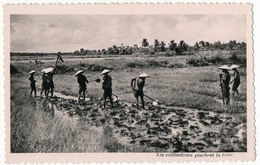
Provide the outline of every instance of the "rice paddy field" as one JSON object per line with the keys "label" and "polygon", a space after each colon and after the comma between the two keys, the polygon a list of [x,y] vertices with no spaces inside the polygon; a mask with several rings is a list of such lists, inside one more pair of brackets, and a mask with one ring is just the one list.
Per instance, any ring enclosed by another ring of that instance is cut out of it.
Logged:
{"label": "rice paddy field", "polygon": [[[55,66],[55,60],[47,59],[41,59],[40,63],[36,64],[28,59],[21,59],[11,60],[11,152],[17,153],[30,152],[153,152],[161,151],[170,152],[247,152],[246,126],[247,121],[246,67],[243,63],[239,69],[241,81],[239,88],[240,96],[231,97],[231,105],[227,107],[223,106],[219,83],[220,65],[232,63],[230,56],[224,55],[218,63],[211,63],[196,65],[190,64],[189,60],[199,59],[199,57],[193,56],[155,57],[138,57],[122,56],[90,58],[79,57],[75,58],[64,58],[64,63],[58,61],[57,72],[54,76],[55,92],[54,97],[48,99],[43,96],[39,96],[41,85],[41,70],[46,67]],[[76,102],[78,86],[75,74],[78,70],[83,69],[88,80],[102,79],[100,73],[105,68],[113,70],[110,74],[113,82],[113,93],[119,97],[115,100],[115,108],[101,108],[102,92],[101,83],[93,82],[87,83],[86,101]],[[151,76],[146,79],[144,93],[148,96],[159,101],[160,106],[153,106],[151,100],[145,97],[146,109],[137,109],[133,92],[130,86],[131,79],[144,72]],[[28,74],[31,69],[38,71],[35,75],[37,94],[36,98],[29,95],[30,89]]]}

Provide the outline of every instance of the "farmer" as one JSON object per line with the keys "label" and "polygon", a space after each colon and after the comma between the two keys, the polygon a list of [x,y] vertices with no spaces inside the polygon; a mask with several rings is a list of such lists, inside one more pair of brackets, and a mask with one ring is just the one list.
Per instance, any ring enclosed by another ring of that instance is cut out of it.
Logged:
{"label": "farmer", "polygon": [[79,103],[81,95],[82,92],[83,94],[83,100],[85,100],[85,92],[87,88],[86,85],[87,82],[88,84],[88,81],[85,75],[83,75],[84,71],[85,70],[80,70],[76,73],[75,77],[76,75],[78,83],[79,84],[78,99],[78,103]]}
{"label": "farmer", "polygon": [[51,93],[51,97],[53,97],[54,81],[53,83],[54,68],[47,68],[45,71],[45,72],[47,75],[47,98],[50,90]]}
{"label": "farmer", "polygon": [[145,81],[146,77],[149,77],[149,75],[145,73],[142,73],[142,74],[135,78],[131,80],[131,86],[134,92],[134,96],[136,97],[137,105],[138,110],[139,108],[138,98],[140,97],[142,102],[142,108],[145,109],[144,99],[143,96],[144,98],[143,88],[145,84]]}
{"label": "farmer", "polygon": [[225,65],[218,68],[221,69],[223,73],[222,73],[218,76],[220,76],[220,84],[222,92],[223,102],[224,105],[228,105],[230,100],[230,91],[229,93],[230,87],[229,88],[230,80],[230,73],[227,71],[231,69],[227,66]]}
{"label": "farmer", "polygon": [[234,77],[232,81],[229,83],[233,83],[232,90],[232,97],[234,98],[235,93],[236,93],[240,96],[239,92],[238,91],[238,87],[240,84],[240,75],[238,70],[236,69],[240,66],[236,65],[231,65],[230,68],[231,69],[234,71]]}
{"label": "farmer", "polygon": [[36,98],[36,87],[35,83],[36,85],[36,80],[34,80],[34,75],[36,72],[37,71],[33,70],[29,72],[30,76],[29,75],[28,79],[30,82],[31,90],[30,94],[31,96],[34,91],[34,95]]}
{"label": "farmer", "polygon": [[104,102],[103,105],[104,109],[106,106],[106,98],[108,97],[110,100],[110,102],[113,109],[112,93],[112,78],[107,74],[112,71],[109,71],[111,70],[106,69],[102,71],[101,75],[103,75],[103,79],[102,88],[104,90],[103,95]]}
{"label": "farmer", "polygon": [[43,75],[42,73],[42,89],[40,94],[41,96],[44,90],[45,96],[47,95],[47,89],[48,91],[47,87],[48,89],[47,81],[47,77],[45,71],[46,68],[45,67],[42,71]]}

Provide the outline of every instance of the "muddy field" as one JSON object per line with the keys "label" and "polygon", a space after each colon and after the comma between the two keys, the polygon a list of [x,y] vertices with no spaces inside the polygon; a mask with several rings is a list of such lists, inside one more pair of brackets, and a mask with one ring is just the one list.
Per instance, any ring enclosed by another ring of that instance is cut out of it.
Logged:
{"label": "muddy field", "polygon": [[[11,76],[11,88],[12,116],[13,141],[14,151],[25,142],[16,140],[22,137],[29,143],[24,148],[31,148],[29,152],[146,152],[231,152],[247,152],[246,80],[246,73],[245,68],[240,68],[241,77],[240,96],[232,100],[232,106],[227,108],[222,105],[222,99],[219,90],[218,74],[220,73],[216,66],[194,67],[187,65],[184,58],[153,59],[137,58],[126,59],[122,58],[114,59],[96,59],[80,61],[72,60],[61,66],[64,70],[54,75],[55,89],[54,97],[47,99],[39,95],[35,98],[27,96],[29,92],[28,71],[32,69],[40,70],[44,67],[52,65],[54,63],[36,64],[16,61],[11,64],[16,71]],[[79,69],[85,69],[89,81],[100,76],[100,66],[112,67],[111,75],[113,79],[113,92],[120,96],[120,100],[115,100],[115,108],[101,108],[102,98],[102,92],[101,85],[97,83],[88,84],[86,101],[81,101],[78,105],[76,96],[79,88],[74,73]],[[163,102],[158,106],[153,106],[151,101],[146,98],[146,110],[140,110],[136,108],[135,101],[129,83],[132,78],[142,72],[146,72],[152,77],[146,80],[145,93],[151,97]],[[19,119],[23,115],[28,118],[27,124],[31,124],[32,130],[23,126],[24,121]],[[35,77],[39,88],[41,81],[41,76],[38,72]],[[38,120],[42,113],[47,116],[47,120]],[[51,144],[55,144],[61,143],[57,149]],[[62,125],[57,127],[56,123],[61,121]],[[88,141],[95,140],[90,147]],[[97,69],[91,69],[94,65]],[[32,136],[29,130],[34,132]],[[26,97],[22,96],[26,93]],[[28,133],[24,134],[28,129]]]}
{"label": "muddy field", "polygon": [[[108,108],[101,108],[101,100],[89,100],[78,104],[75,99],[77,98],[65,96],[58,94],[61,97],[55,97],[48,100],[44,98],[37,98],[37,109],[43,109],[53,117],[59,120],[74,120],[78,124],[97,129],[108,127],[112,130],[112,135],[119,143],[124,145],[132,151],[139,147],[144,147],[147,152],[153,152],[157,151],[168,152],[216,152],[220,151],[231,152],[246,152],[246,118],[243,114],[237,115],[233,115],[229,113],[219,112],[211,112],[203,110],[160,105],[155,107],[150,104],[147,104],[147,109],[143,110],[138,110],[134,104],[118,101],[117,100],[114,109]],[[111,151],[117,151],[117,148],[112,148]],[[103,134],[103,129],[101,129],[101,134]]]}

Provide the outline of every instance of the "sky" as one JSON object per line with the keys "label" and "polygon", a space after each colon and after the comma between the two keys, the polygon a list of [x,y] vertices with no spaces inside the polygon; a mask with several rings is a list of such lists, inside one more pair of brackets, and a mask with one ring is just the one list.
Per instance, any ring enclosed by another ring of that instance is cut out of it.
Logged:
{"label": "sky", "polygon": [[132,46],[136,44],[141,47],[142,38],[147,38],[149,44],[153,44],[155,39],[163,41],[167,44],[172,40],[178,43],[182,39],[188,44],[193,46],[197,42],[202,41],[214,42],[218,41],[223,42],[228,42],[231,40],[235,40],[239,42],[246,42],[246,19],[245,15],[11,15],[10,21],[11,45],[11,52],[44,52],[49,53],[61,51],[62,52],[72,52],[81,48],[88,49],[106,49],[111,46],[114,45],[120,46],[122,44]]}

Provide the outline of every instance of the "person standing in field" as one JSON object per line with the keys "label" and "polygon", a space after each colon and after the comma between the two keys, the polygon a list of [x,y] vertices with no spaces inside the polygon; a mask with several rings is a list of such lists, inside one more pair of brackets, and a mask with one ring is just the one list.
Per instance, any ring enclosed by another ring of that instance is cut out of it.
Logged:
{"label": "person standing in field", "polygon": [[42,71],[43,75],[42,73],[42,89],[40,94],[41,96],[44,90],[45,96],[47,95],[47,89],[48,91],[47,87],[48,89],[47,82],[47,77],[45,71],[45,67]]}
{"label": "person standing in field", "polygon": [[230,96],[230,88],[229,86],[231,77],[229,71],[227,71],[231,69],[227,66],[225,65],[218,68],[221,69],[223,73],[222,73],[218,76],[220,76],[220,84],[222,92],[223,104],[227,106],[228,104],[229,106]]}
{"label": "person standing in field", "polygon": [[83,96],[83,100],[85,100],[85,94],[86,88],[87,90],[86,83],[87,83],[89,82],[86,77],[84,74],[83,76],[84,70],[81,70],[77,72],[75,76],[77,77],[77,81],[79,85],[78,98],[78,103],[79,103],[81,95],[82,92]]}
{"label": "person standing in field", "polygon": [[149,77],[149,75],[145,73],[142,73],[142,74],[135,78],[131,80],[131,86],[134,92],[134,95],[136,99],[137,108],[139,109],[139,105],[138,101],[139,103],[138,99],[140,96],[142,103],[142,108],[145,109],[144,96],[143,90],[145,83],[146,76],[147,77]]}
{"label": "person standing in field", "polygon": [[34,75],[36,72],[37,71],[33,70],[29,72],[30,76],[29,75],[28,79],[30,82],[31,92],[30,90],[30,94],[31,96],[34,91],[34,94],[35,98],[36,96],[36,80],[34,80]]}
{"label": "person standing in field", "polygon": [[238,70],[236,69],[240,66],[236,65],[231,65],[230,68],[231,69],[234,71],[234,77],[230,83],[233,83],[232,90],[232,97],[234,98],[235,93],[237,93],[240,97],[239,91],[238,93],[238,88],[240,84],[240,75]]}
{"label": "person standing in field", "polygon": [[51,92],[51,97],[53,97],[54,85],[53,78],[54,72],[54,68],[47,68],[45,71],[45,72],[47,75],[47,98],[49,94],[49,92]]}
{"label": "person standing in field", "polygon": [[103,75],[103,81],[102,85],[103,93],[103,98],[104,100],[103,105],[104,109],[106,106],[106,102],[107,96],[110,100],[110,102],[113,109],[112,91],[112,78],[107,74],[112,71],[106,69],[102,71],[101,75]]}

